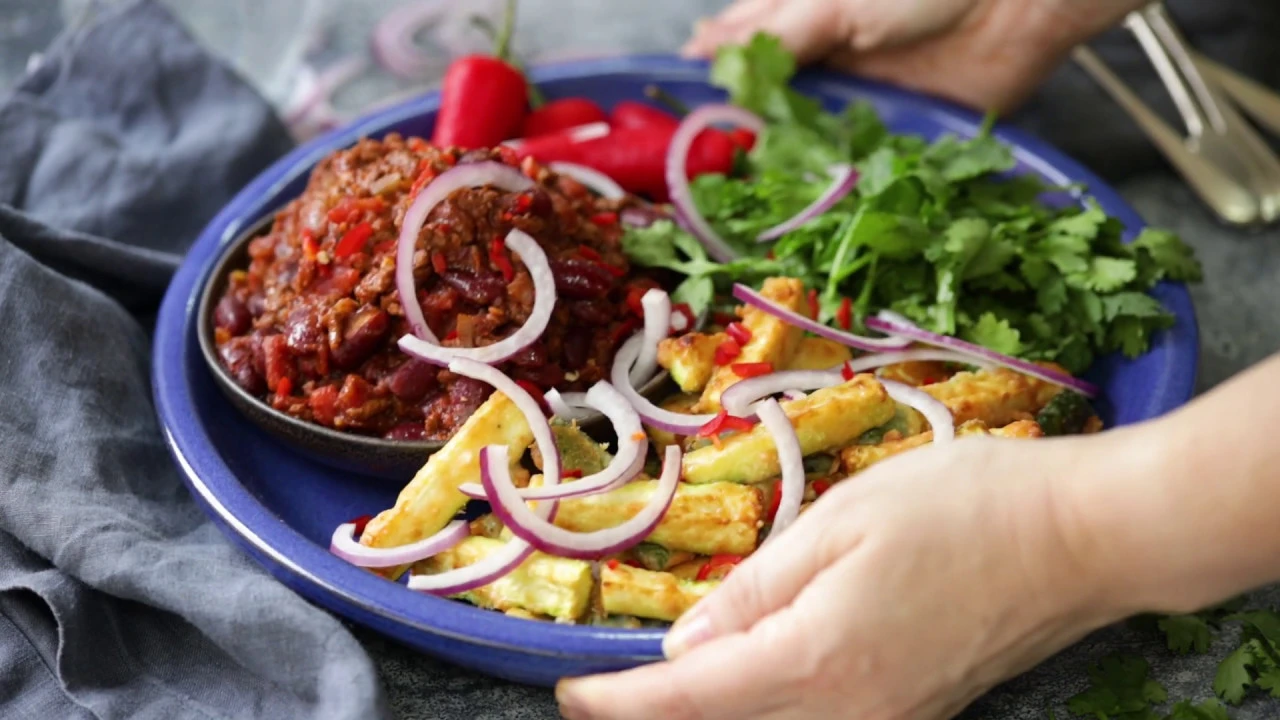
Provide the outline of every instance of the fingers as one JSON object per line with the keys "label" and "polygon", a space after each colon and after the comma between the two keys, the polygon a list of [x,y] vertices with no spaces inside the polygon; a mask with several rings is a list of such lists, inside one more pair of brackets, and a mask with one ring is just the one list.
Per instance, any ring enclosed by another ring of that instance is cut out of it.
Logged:
{"label": "fingers", "polygon": [[689,57],[711,57],[721,45],[743,43],[759,32],[765,32],[779,37],[786,48],[797,56],[799,63],[806,63],[825,57],[842,42],[843,26],[839,20],[838,3],[827,0],[741,0],[715,18],[701,21],[695,26],[693,37],[682,50]]}
{"label": "fingers", "polygon": [[717,589],[679,619],[664,639],[663,647],[666,657],[675,658],[712,639],[746,631],[762,619],[787,606],[816,575],[856,545],[856,539],[840,531],[833,515],[838,499],[834,497],[804,513],[783,535],[770,539],[755,553],[734,569]]}
{"label": "fingers", "polygon": [[653,664],[620,673],[563,680],[556,689],[562,715],[569,720],[647,720],[660,717],[669,720],[708,720],[712,718],[740,719],[761,717],[797,702],[803,673],[814,664],[805,660],[806,646],[805,630],[789,610],[766,619],[750,632],[726,636],[701,646],[672,661]]}

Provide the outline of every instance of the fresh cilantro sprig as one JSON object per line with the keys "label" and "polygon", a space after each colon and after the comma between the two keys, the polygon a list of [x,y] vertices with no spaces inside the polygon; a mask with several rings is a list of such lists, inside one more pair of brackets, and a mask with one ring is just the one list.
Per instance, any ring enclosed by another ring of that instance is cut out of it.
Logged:
{"label": "fresh cilantro sprig", "polygon": [[[752,282],[777,273],[797,277],[821,291],[822,318],[830,322],[846,297],[852,301],[857,322],[882,309],[892,309],[937,332],[955,335],[1007,354],[1058,362],[1074,373],[1084,370],[1097,354],[1120,350],[1131,357],[1146,351],[1152,334],[1173,324],[1174,317],[1147,293],[1160,280],[1197,281],[1202,274],[1191,250],[1168,231],[1146,230],[1131,244],[1121,243],[1124,227],[1093,204],[1053,206],[1043,201],[1046,193],[1064,192],[1030,177],[1007,175],[1017,165],[1011,150],[985,129],[970,140],[944,136],[931,143],[914,136],[891,134],[869,104],[855,102],[836,115],[788,86],[796,68],[795,59],[774,38],[759,34],[747,44],[722,48],[712,70],[712,82],[727,90],[733,103],[758,113],[769,122],[744,164],[743,177],[703,175],[692,184],[697,208],[740,255],[727,265],[711,261],[694,238],[670,222],[627,231],[623,247],[637,264],[670,269],[686,277],[675,294],[700,312],[734,281]],[[860,174],[856,190],[827,212],[769,246],[755,243],[755,235],[801,212],[829,186],[828,168],[853,162]]]}

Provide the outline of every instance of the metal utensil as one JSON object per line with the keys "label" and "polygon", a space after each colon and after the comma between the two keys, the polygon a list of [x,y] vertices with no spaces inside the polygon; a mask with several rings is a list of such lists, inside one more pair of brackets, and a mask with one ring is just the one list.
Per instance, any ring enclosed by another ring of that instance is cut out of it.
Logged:
{"label": "metal utensil", "polygon": [[1244,75],[1193,50],[1192,57],[1202,74],[1218,86],[1245,112],[1261,125],[1276,135],[1280,137],[1280,95],[1264,85]]}
{"label": "metal utensil", "polygon": [[1125,24],[1145,50],[1170,93],[1189,131],[1189,142],[1192,148],[1233,176],[1238,178],[1258,196],[1260,219],[1267,224],[1280,219],[1280,159],[1226,99],[1218,88],[1206,81],[1193,60],[1188,45],[1159,2],[1129,15]]}
{"label": "metal utensil", "polygon": [[1194,145],[1171,127],[1143,102],[1097,54],[1086,46],[1079,46],[1073,52],[1074,61],[1091,76],[1128,114],[1216,215],[1225,222],[1236,225],[1255,225],[1262,217],[1259,199],[1250,189],[1238,181],[1216,164],[1205,158],[1198,144]]}

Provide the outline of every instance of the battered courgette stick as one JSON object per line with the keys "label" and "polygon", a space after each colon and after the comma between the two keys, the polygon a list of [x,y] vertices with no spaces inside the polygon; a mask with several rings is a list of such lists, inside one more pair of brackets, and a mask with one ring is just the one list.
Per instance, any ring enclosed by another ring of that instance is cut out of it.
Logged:
{"label": "battered courgette stick", "polygon": [[[888,458],[932,443],[933,431],[927,431],[920,434],[875,445],[855,445],[844,449],[840,454],[842,468],[846,474],[856,473]],[[989,429],[985,423],[980,420],[971,420],[956,428],[957,437],[980,435],[988,435],[1006,438],[1033,438],[1044,437],[1035,421],[1027,420],[1012,423],[1003,428]]]}
{"label": "battered courgette stick", "polygon": [[[557,557],[535,552],[517,568],[490,584],[455,596],[479,607],[501,611],[518,610],[562,620],[577,620],[584,615],[588,607],[593,586],[590,563],[584,561]],[[451,549],[414,565],[415,573],[433,574],[471,565],[481,561],[504,546],[505,541],[483,537],[470,537]]]}
{"label": "battered courgette stick", "polygon": [[[805,455],[842,448],[852,443],[862,434],[891,420],[896,407],[879,381],[869,375],[859,375],[843,384],[813,392],[804,399],[782,403],[783,409],[792,422]],[[779,476],[780,466],[772,437],[763,425],[756,425],[752,430],[724,438],[720,447],[707,446],[686,454],[683,461],[684,480],[691,484],[722,482],[757,483]]]}
{"label": "battered courgette stick", "polygon": [[710,581],[700,582],[681,579],[670,573],[650,571],[622,564],[608,563],[601,568],[601,598],[604,611],[610,615],[624,615],[672,622],[718,586],[718,582]]}
{"label": "battered courgette stick", "polygon": [[990,427],[1002,427],[1012,422],[1033,416],[1063,390],[1060,386],[1004,368],[958,373],[945,382],[925,386],[921,389],[939,400],[951,410],[957,425],[972,420],[980,420]]}

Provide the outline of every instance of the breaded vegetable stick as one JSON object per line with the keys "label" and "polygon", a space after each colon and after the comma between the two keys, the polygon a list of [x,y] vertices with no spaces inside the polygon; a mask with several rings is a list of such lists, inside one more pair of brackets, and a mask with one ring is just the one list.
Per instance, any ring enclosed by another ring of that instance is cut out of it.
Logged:
{"label": "breaded vegetable stick", "polygon": [[[804,334],[801,329],[751,306],[742,308],[742,324],[750,331],[751,339],[741,347],[741,353],[733,363],[750,363],[769,362],[775,369],[788,367]],[[796,312],[804,312],[806,308],[803,282],[793,278],[769,278],[762,284],[761,295],[779,305]],[[733,370],[731,365],[717,366],[695,409],[696,413],[712,413],[720,410],[720,397],[724,390],[741,379]]]}
{"label": "breaded vegetable stick", "polygon": [[[584,561],[557,557],[535,552],[513,571],[488,585],[454,596],[483,608],[502,611],[519,610],[563,620],[577,620],[584,615],[588,607],[593,586],[590,563]],[[481,537],[471,537],[451,549],[415,564],[415,572],[434,574],[478,563],[506,545],[505,541]]]}
{"label": "breaded vegetable stick", "polygon": [[718,586],[718,582],[711,581],[701,582],[683,580],[670,573],[649,571],[621,564],[609,563],[601,568],[601,598],[604,611],[611,615],[625,615],[672,622]]}
{"label": "breaded vegetable stick", "polygon": [[[782,408],[793,423],[804,455],[837,449],[849,445],[865,432],[888,422],[894,415],[895,405],[879,381],[869,375],[858,375],[847,383],[813,392],[804,399],[782,403]],[[725,437],[721,447],[707,446],[686,454],[683,463],[685,482],[693,484],[720,482],[757,483],[780,476],[780,466],[772,437],[763,425],[756,425],[751,431]]]}
{"label": "breaded vegetable stick", "polygon": [[851,350],[842,344],[820,337],[805,337],[800,340],[794,356],[791,360],[783,369],[788,370],[829,370],[843,364],[852,358]]}
{"label": "breaded vegetable stick", "polygon": [[[681,442],[682,449],[684,445],[680,440],[685,436],[679,436],[652,426],[646,426],[646,431],[656,453],[660,457],[664,454],[667,446]],[[699,396],[691,394],[677,394],[659,403],[660,408],[680,413],[690,413],[693,406],[697,404]]]}
{"label": "breaded vegetable stick", "polygon": [[1063,391],[1061,387],[1005,368],[958,373],[946,382],[926,386],[921,389],[944,403],[951,411],[958,425],[971,420],[980,420],[990,427],[1002,427],[1017,420],[1026,419],[1038,412],[1055,396]]}
{"label": "breaded vegetable stick", "polygon": [[[458,489],[461,484],[480,481],[479,452],[491,443],[510,447],[513,462],[518,462],[533,440],[528,424],[518,408],[503,394],[495,392],[463,425],[445,445],[431,457],[399,495],[394,506],[382,512],[369,522],[361,538],[361,544],[373,547],[394,547],[411,543],[440,531],[469,501]],[[386,573],[394,577],[401,571]]]}
{"label": "breaded vegetable stick", "polygon": [[[932,431],[927,431],[918,435],[870,446],[856,445],[844,449],[841,453],[842,466],[846,474],[853,474],[892,456],[932,443],[933,437]],[[958,437],[978,435],[989,435],[1006,438],[1037,438],[1044,436],[1036,422],[1029,420],[1019,421],[1002,428],[991,430],[980,420],[971,420],[958,427],[956,433]]]}
{"label": "breaded vegetable stick", "polygon": [[700,393],[706,386],[715,370],[714,357],[716,348],[729,337],[724,332],[709,335],[695,332],[662,340],[659,344],[657,360],[660,366],[668,370],[672,378],[684,393]]}

